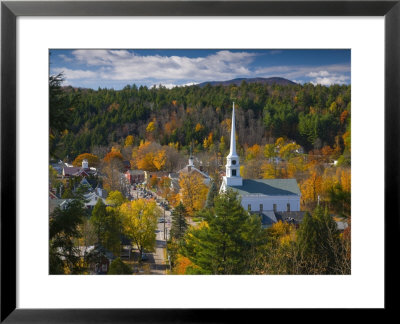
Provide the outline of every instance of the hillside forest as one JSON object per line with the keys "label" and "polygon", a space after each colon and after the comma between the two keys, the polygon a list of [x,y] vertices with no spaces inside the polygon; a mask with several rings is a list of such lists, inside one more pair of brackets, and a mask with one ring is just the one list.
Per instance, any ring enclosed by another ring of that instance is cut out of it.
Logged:
{"label": "hillside forest", "polygon": [[[212,180],[209,189],[200,179],[180,177],[180,193],[171,192],[168,177],[152,178],[146,186],[168,201],[179,216],[207,221],[197,229],[188,229],[192,240],[187,240],[183,247],[178,244],[185,235],[179,231],[175,232],[176,240],[167,246],[174,256],[174,273],[220,273],[207,263],[213,258],[193,258],[197,243],[214,239],[218,243],[218,235],[212,231],[221,227],[214,215],[227,215],[243,222],[251,234],[261,226],[248,223],[248,214],[240,210],[236,195],[218,197],[218,191],[225,168],[226,157],[229,152],[232,108],[233,100],[236,108],[236,147],[240,157],[241,177],[254,179],[295,178],[301,191],[301,210],[310,212],[304,221],[305,225],[297,231],[289,224],[276,223],[267,233],[276,240],[270,240],[268,262],[259,258],[250,258],[241,269],[223,269],[222,273],[297,273],[303,260],[302,252],[286,249],[295,241],[298,247],[313,244],[313,255],[323,255],[314,249],[320,248],[320,240],[314,234],[322,235],[318,228],[330,228],[331,215],[335,221],[347,220],[348,228],[341,234],[350,245],[351,209],[351,85],[275,84],[247,83],[224,85],[184,86],[170,89],[160,86],[151,87],[128,85],[121,90],[107,89],[84,89],[63,85],[63,74],[50,76],[50,156],[52,160],[61,160],[80,166],[84,157],[101,172],[104,188],[109,192],[123,192],[114,179],[113,170],[124,171],[124,161],[134,170],[177,172],[187,164],[189,155],[193,154],[195,166],[208,174]],[[342,271],[326,265],[314,269],[313,258],[302,273],[341,273]],[[245,255],[250,248],[239,242]],[[346,250],[344,260],[350,260],[350,250]],[[265,241],[260,231],[260,243]],[[346,274],[350,269],[346,263]],[[232,214],[226,207],[232,208]]]}
{"label": "hillside forest", "polygon": [[[105,89],[92,90],[62,86],[63,76],[59,75],[50,80],[51,103],[50,122],[50,150],[52,157],[72,162],[81,153],[92,153],[101,160],[114,148],[120,152],[125,160],[131,161],[131,167],[151,171],[163,170],[173,172],[186,165],[190,149],[210,176],[224,169],[224,158],[229,150],[232,104],[233,99],[237,108],[236,117],[237,149],[241,159],[241,175],[245,178],[296,178],[302,188],[304,204],[326,198],[335,183],[348,190],[350,183],[351,85],[324,86],[309,84],[272,85],[242,82],[239,86],[189,86],[170,89],[161,86],[149,88],[141,86],[127,86],[121,90]],[[332,161],[337,161],[334,168],[326,168]]]}

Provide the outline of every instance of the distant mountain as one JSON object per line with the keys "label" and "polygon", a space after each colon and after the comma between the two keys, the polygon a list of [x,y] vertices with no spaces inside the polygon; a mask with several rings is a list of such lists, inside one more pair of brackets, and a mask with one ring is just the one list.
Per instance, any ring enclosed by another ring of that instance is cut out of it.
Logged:
{"label": "distant mountain", "polygon": [[244,81],[247,83],[260,83],[270,85],[274,84],[281,85],[285,85],[296,84],[296,83],[287,79],[279,77],[272,77],[268,78],[238,78],[230,80],[224,81],[209,81],[198,84],[198,86],[203,87],[208,84],[212,86],[220,85],[224,86],[228,86],[233,84],[238,86]]}

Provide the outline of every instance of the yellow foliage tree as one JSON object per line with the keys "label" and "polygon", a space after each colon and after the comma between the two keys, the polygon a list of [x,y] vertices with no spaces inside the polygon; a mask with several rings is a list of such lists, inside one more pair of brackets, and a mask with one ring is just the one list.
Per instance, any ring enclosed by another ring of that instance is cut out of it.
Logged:
{"label": "yellow foliage tree", "polygon": [[166,154],[165,150],[160,150],[154,153],[153,162],[154,165],[157,170],[162,170],[166,162]]}
{"label": "yellow foliage tree", "polygon": [[226,144],[224,136],[221,136],[219,147],[220,152],[223,153],[225,152],[226,148]]}
{"label": "yellow foliage tree", "polygon": [[301,186],[301,190],[302,198],[305,204],[311,203],[315,203],[317,200],[319,195],[323,192],[322,187],[322,176],[321,176],[314,170],[312,170],[310,174],[309,178],[306,179]]}
{"label": "yellow foliage tree", "polygon": [[154,121],[151,121],[146,128],[146,132],[150,133],[154,131],[155,129],[155,125]]}
{"label": "yellow foliage tree", "polygon": [[204,129],[204,127],[199,123],[197,123],[195,127],[195,132],[198,132]]}
{"label": "yellow foliage tree", "polygon": [[296,231],[294,226],[293,225],[286,222],[279,221],[279,222],[273,224],[268,230],[269,237],[274,241],[276,241],[279,245],[284,246],[282,245],[287,245],[291,242],[295,241],[296,237]]}
{"label": "yellow foliage tree", "polygon": [[350,170],[343,170],[341,176],[340,180],[342,187],[344,191],[351,192],[351,174]]}
{"label": "yellow foliage tree", "polygon": [[166,162],[166,153],[164,149],[158,144],[150,142],[151,141],[141,142],[139,147],[133,150],[132,155],[133,160],[131,164],[135,166],[139,169],[149,171],[157,171],[162,170]]}
{"label": "yellow foliage tree", "polygon": [[125,147],[128,147],[133,145],[134,141],[134,137],[132,135],[128,135],[125,140],[125,144],[124,142]]}
{"label": "yellow foliage tree", "polygon": [[280,147],[279,154],[281,158],[287,160],[296,155],[299,149],[300,149],[300,145],[296,144],[297,143],[294,142],[283,145]]}
{"label": "yellow foliage tree", "polygon": [[153,250],[154,248],[156,237],[155,231],[157,227],[157,221],[161,213],[161,211],[154,200],[138,199],[122,204],[119,209],[122,217],[122,222],[124,231],[131,241],[138,249],[141,256],[145,248],[148,250]]}
{"label": "yellow foliage tree", "polygon": [[111,191],[108,195],[106,200],[107,202],[108,203],[113,206],[119,206],[125,202],[126,202],[126,198],[124,197],[120,191],[116,190],[115,191]]}
{"label": "yellow foliage tree", "polygon": [[277,177],[278,171],[275,164],[265,162],[261,167],[262,173],[262,177],[265,179],[273,179]]}
{"label": "yellow foliage tree", "polygon": [[260,156],[261,150],[261,149],[260,145],[256,144],[252,145],[254,146],[248,148],[247,150],[246,159],[248,161]]}
{"label": "yellow foliage tree", "polygon": [[279,149],[284,145],[285,141],[286,140],[282,137],[280,137],[276,140],[275,144],[275,148],[276,147]]}
{"label": "yellow foliage tree", "polygon": [[295,178],[299,173],[303,173],[306,169],[306,167],[305,160],[303,156],[298,156],[290,159],[287,164],[287,174],[288,178]]}
{"label": "yellow foliage tree", "polygon": [[214,133],[210,132],[207,138],[205,138],[203,142],[203,146],[205,149],[210,148],[213,144],[213,134]]}
{"label": "yellow foliage tree", "polygon": [[196,172],[190,173],[182,173],[179,179],[180,191],[180,197],[182,202],[185,206],[187,210],[189,215],[193,216],[195,212],[203,208],[206,200],[208,191],[208,187],[204,183],[202,176]]}

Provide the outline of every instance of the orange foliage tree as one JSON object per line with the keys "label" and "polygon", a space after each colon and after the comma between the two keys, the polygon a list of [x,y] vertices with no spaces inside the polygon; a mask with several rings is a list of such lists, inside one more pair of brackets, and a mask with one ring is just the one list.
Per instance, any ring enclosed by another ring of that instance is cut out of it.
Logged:
{"label": "orange foliage tree", "polygon": [[157,171],[162,170],[166,162],[166,153],[164,149],[158,144],[147,141],[141,143],[139,147],[133,150],[131,164],[135,166],[139,169],[149,171]]}
{"label": "orange foliage tree", "polygon": [[120,180],[120,172],[123,168],[123,157],[121,153],[116,149],[112,148],[111,152],[107,153],[103,160],[102,171],[105,175],[104,180],[104,185],[105,189],[110,190],[115,190],[122,191]]}
{"label": "orange foliage tree", "polygon": [[193,266],[193,263],[187,258],[179,254],[176,260],[176,265],[174,268],[174,273],[179,274],[184,274],[186,273],[186,269],[190,266]]}
{"label": "orange foliage tree", "polygon": [[82,164],[82,162],[85,158],[88,162],[90,168],[90,166],[97,167],[99,163],[99,159],[97,156],[90,153],[84,153],[79,155],[75,158],[75,159],[72,164],[75,166],[81,166]]}
{"label": "orange foliage tree", "polygon": [[301,188],[301,192],[303,203],[306,205],[313,204],[314,206],[317,201],[318,197],[322,192],[322,176],[318,174],[315,170],[312,170],[309,177],[302,183]]}
{"label": "orange foliage tree", "polygon": [[103,160],[104,162],[109,163],[115,160],[123,161],[123,157],[122,155],[118,150],[114,149],[112,149],[112,151],[106,154],[106,155]]}

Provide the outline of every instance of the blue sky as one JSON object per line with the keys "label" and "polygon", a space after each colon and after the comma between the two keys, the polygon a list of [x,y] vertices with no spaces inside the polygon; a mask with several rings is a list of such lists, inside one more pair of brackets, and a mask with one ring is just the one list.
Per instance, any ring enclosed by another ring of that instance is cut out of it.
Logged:
{"label": "blue sky", "polygon": [[72,50],[58,50],[50,50],[50,74],[65,73],[65,85],[97,89],[98,87],[120,89],[129,84],[152,86],[161,84],[169,88],[207,81],[223,81],[236,78],[271,77],[283,77],[298,83],[308,83],[327,85],[336,84],[351,84],[351,50],[306,50],[254,49],[180,50],[143,50],[112,49],[94,50],[90,49]]}

